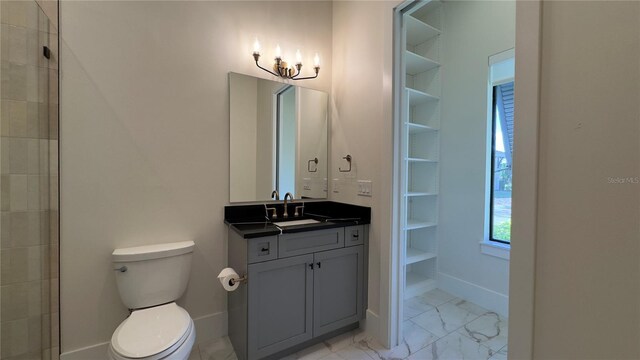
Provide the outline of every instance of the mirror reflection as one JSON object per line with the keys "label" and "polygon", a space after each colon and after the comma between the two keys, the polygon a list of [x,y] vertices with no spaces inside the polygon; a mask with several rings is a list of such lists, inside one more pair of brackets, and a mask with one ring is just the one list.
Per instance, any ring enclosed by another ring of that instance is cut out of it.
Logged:
{"label": "mirror reflection", "polygon": [[288,191],[298,199],[321,199],[327,197],[327,167],[328,95],[320,91],[235,73],[229,73],[230,91],[230,202],[266,201],[270,199],[274,190],[278,192],[281,200]]}

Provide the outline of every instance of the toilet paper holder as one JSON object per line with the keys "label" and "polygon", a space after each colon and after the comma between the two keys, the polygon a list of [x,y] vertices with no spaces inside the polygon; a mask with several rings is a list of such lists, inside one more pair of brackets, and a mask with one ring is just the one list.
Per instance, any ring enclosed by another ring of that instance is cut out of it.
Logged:
{"label": "toilet paper holder", "polygon": [[239,278],[235,279],[230,279],[229,281],[229,285],[233,286],[237,282],[238,282],[242,284],[247,282],[248,280],[246,275],[244,275]]}

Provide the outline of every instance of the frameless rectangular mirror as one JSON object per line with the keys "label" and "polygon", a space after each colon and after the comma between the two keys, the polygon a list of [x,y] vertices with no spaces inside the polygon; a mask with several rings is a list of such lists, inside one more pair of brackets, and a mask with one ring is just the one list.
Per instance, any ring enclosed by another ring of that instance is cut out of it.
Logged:
{"label": "frameless rectangular mirror", "polygon": [[320,91],[235,73],[229,73],[230,95],[230,202],[265,201],[271,199],[272,190],[278,190],[281,200],[287,192],[291,192],[296,199],[322,199],[327,197],[327,170],[328,94]]}

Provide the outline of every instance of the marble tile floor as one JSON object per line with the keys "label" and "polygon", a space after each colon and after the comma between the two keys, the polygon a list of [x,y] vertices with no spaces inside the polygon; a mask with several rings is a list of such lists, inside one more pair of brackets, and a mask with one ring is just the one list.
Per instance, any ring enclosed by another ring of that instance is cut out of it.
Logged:
{"label": "marble tile floor", "polygon": [[[436,289],[419,296],[406,300],[404,306],[403,343],[392,349],[386,349],[375,340],[362,331],[358,329],[323,342],[286,357],[281,360],[397,360],[401,359],[416,360],[460,360],[464,359],[479,360],[507,360],[507,319],[502,316],[440,290]],[[195,346],[189,360],[237,360],[228,338],[225,337]]]}

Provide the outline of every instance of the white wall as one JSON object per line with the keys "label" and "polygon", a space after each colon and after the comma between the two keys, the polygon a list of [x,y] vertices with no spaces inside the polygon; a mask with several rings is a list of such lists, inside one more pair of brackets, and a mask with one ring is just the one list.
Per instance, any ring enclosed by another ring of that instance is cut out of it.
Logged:
{"label": "white wall", "polygon": [[[394,1],[337,1],[333,7],[333,60],[334,66],[331,96],[332,118],[330,156],[331,160],[330,179],[339,179],[338,193],[334,182],[330,180],[330,199],[372,207],[372,219],[370,229],[368,306],[372,322],[379,318],[380,339],[386,343],[390,300],[389,285],[389,253],[391,246],[393,131],[392,108],[392,39],[393,7],[400,3]],[[373,180],[372,198],[357,196],[356,179]],[[347,168],[347,162],[341,158],[349,154],[353,157],[353,169],[351,173],[339,173],[338,167]]]}
{"label": "white wall", "polygon": [[442,40],[442,79],[440,149],[440,195],[438,264],[440,287],[466,299],[506,315],[508,302],[509,265],[508,260],[481,253],[479,244],[485,237],[485,221],[487,161],[487,105],[488,57],[515,46],[515,1],[455,1],[443,3],[444,16]]}
{"label": "white wall", "polygon": [[[542,35],[538,220],[538,233],[536,246],[534,358],[542,359],[639,359],[640,352],[640,184],[633,182],[640,174],[640,2],[585,1],[581,2],[543,2]],[[631,178],[631,182],[611,183],[609,178]]]}
{"label": "white wall", "polygon": [[200,335],[225,331],[226,295],[214,278],[226,262],[226,228],[223,223],[223,207],[229,200],[229,149],[228,72],[233,71],[263,77],[267,74],[256,68],[251,55],[254,38],[259,35],[268,60],[277,40],[288,58],[292,57],[296,47],[300,47],[306,63],[312,63],[313,52],[318,51],[323,62],[319,78],[302,84],[329,92],[331,83],[332,7],[330,2],[302,2],[280,3],[277,7],[271,2],[162,2],[65,1],[61,5],[61,120],[61,299],[62,352],[110,341],[111,334],[128,313],[119,300],[109,254],[117,247],[191,239],[196,242],[191,280],[187,293],[180,302],[195,319],[206,316],[207,330],[198,329]]}

